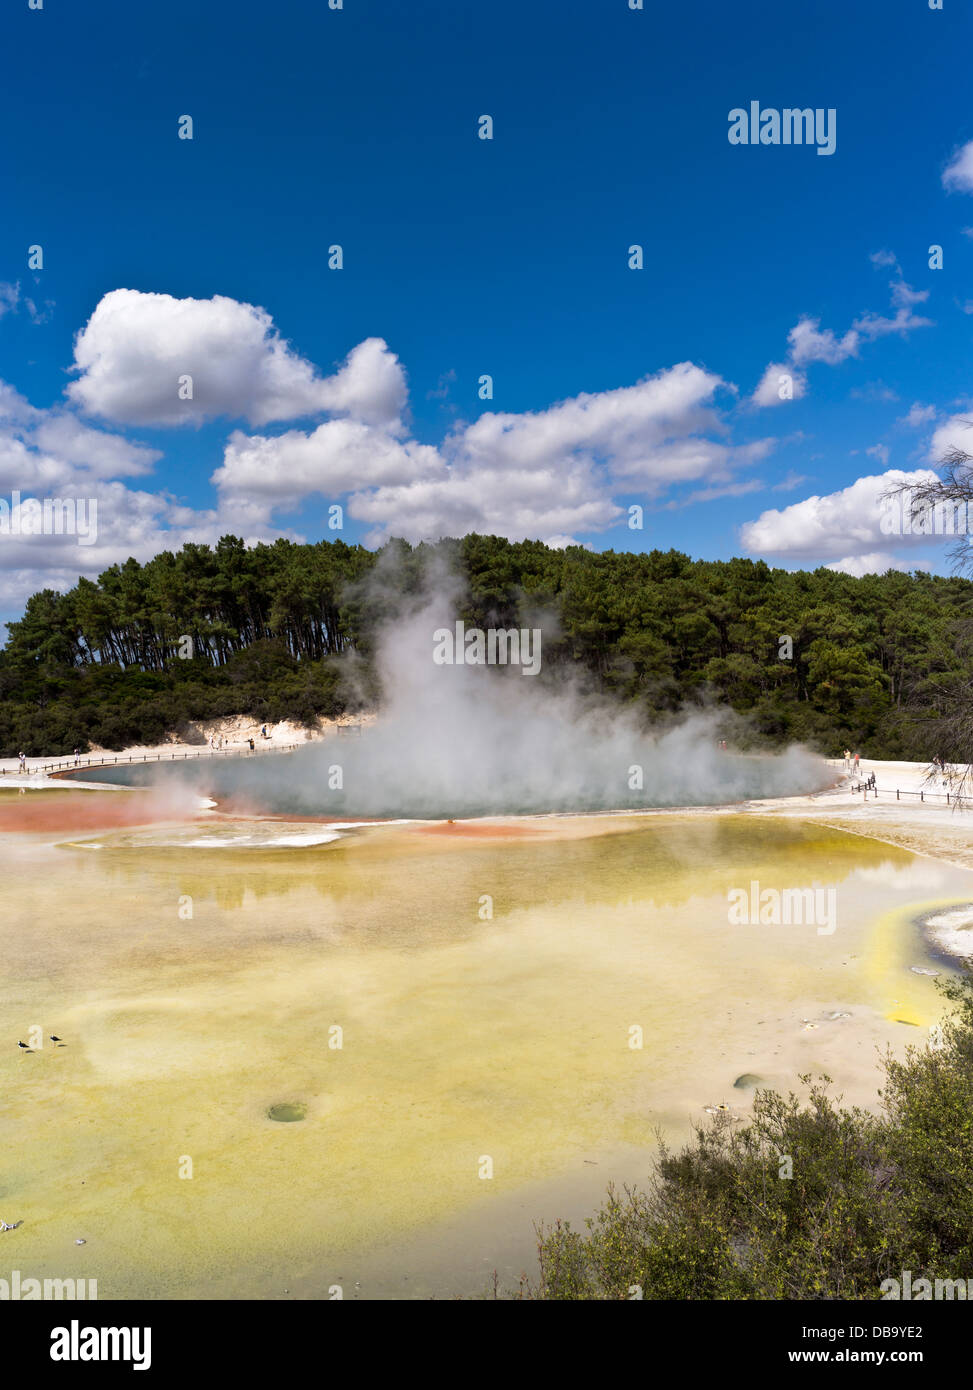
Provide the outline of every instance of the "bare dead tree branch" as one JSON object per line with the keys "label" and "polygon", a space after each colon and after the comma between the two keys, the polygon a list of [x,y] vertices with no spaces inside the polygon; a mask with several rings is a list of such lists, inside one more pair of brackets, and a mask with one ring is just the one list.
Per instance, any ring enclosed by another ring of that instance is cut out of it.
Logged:
{"label": "bare dead tree branch", "polygon": [[[947,449],[940,463],[940,477],[913,483],[903,481],[889,485],[881,495],[881,500],[903,499],[913,533],[922,534],[921,527],[937,508],[947,517],[947,504],[960,504],[965,507],[967,519],[973,514],[973,455],[954,445]],[[973,572],[973,544],[964,524],[963,532],[947,549],[954,573]],[[958,422],[966,428],[973,430],[973,419]]]}
{"label": "bare dead tree branch", "polygon": [[[909,714],[914,727],[921,731],[928,761],[926,784],[943,781],[958,807],[973,805],[973,679],[947,679],[931,676],[909,700]],[[900,499],[914,534],[933,534],[935,529],[926,525],[938,508],[941,521],[940,533],[958,535],[947,551],[954,574],[973,573],[973,545],[969,529],[973,521],[973,455],[953,444],[944,454],[939,467],[940,477],[913,483],[903,481],[889,486],[882,495],[882,500]],[[969,661],[965,649],[968,623],[957,629],[957,653],[968,667]],[[955,523],[957,503],[964,507],[965,517],[961,532],[945,524],[951,517]],[[973,419],[958,422],[973,431]]]}

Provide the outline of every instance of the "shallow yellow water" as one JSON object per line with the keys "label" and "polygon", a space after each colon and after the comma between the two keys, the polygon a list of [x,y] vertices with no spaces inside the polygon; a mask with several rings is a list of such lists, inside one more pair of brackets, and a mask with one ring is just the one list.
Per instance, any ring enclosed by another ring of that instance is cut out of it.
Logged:
{"label": "shallow yellow water", "polygon": [[[736,816],[586,819],[583,837],[469,841],[426,837],[411,827],[372,828],[315,848],[191,847],[200,829],[110,831],[56,847],[52,837],[7,837],[0,845],[7,911],[0,927],[3,985],[0,995],[0,1219],[24,1225],[0,1236],[0,1260],[30,1276],[96,1276],[101,1297],[325,1296],[336,1283],[352,1296],[359,1269],[371,1294],[403,1293],[403,1280],[445,1294],[482,1288],[486,1258],[529,1259],[532,1219],[562,1214],[547,1204],[564,1198],[594,1208],[608,1180],[645,1171],[658,1124],[678,1136],[708,1103],[748,1104],[733,1078],[751,1071],[786,1089],[806,1070],[827,1070],[850,1100],[872,1100],[879,1083],[876,1048],[917,1037],[941,1012],[933,981],[909,970],[930,963],[907,906],[969,895],[969,874],[817,826]],[[832,936],[808,926],[729,926],[727,889],[836,886],[839,925]],[[305,1119],[276,1124],[267,1110],[287,1101],[305,1105]],[[36,1024],[46,1039],[40,1051],[23,1056],[14,1045]],[[272,836],[296,830],[278,824],[255,828]]]}

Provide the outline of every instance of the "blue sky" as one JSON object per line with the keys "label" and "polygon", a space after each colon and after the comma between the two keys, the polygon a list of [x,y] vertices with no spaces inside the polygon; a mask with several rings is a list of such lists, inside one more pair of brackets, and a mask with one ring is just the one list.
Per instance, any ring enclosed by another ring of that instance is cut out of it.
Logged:
{"label": "blue sky", "polygon": [[[679,548],[704,559],[747,553],[790,568],[832,564],[848,570],[947,566],[942,546],[879,533],[877,500],[886,470],[927,470],[973,417],[973,113],[967,93],[972,23],[963,0],[866,0],[780,5],[608,0],[377,3],[373,0],[208,3],[182,10],[153,1],[11,3],[3,14],[4,215],[0,229],[0,497],[97,499],[97,538],[19,533],[0,516],[0,616],[16,616],[29,592],[219,533],[365,541],[483,531],[617,549]],[[731,145],[727,114],[756,100],[764,108],[835,109],[835,153],[804,145]],[[328,505],[343,506],[343,531],[327,530]],[[27,247],[43,246],[43,270],[28,269]],[[176,382],[192,376],[193,401],[178,401]],[[644,269],[628,268],[630,245],[643,246]],[[494,139],[477,138],[482,114],[493,116]],[[778,399],[780,375],[792,377],[794,400]],[[629,529],[631,505],[644,507],[644,529]],[[178,139],[179,117],[189,114],[194,139]],[[481,375],[493,377],[493,399],[478,398]],[[330,270],[328,247],[339,244],[345,265]],[[930,245],[943,247],[942,269],[930,269]]]}

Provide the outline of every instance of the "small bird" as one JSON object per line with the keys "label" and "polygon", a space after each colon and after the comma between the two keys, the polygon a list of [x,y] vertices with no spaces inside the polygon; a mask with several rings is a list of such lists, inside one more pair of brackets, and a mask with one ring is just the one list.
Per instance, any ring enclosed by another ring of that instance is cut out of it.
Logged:
{"label": "small bird", "polygon": [[60,1044],[62,1040],[56,1035],[49,1035],[50,1039],[56,1046]]}
{"label": "small bird", "polygon": [[29,1052],[33,1050],[21,1041],[18,1041],[18,1048]]}

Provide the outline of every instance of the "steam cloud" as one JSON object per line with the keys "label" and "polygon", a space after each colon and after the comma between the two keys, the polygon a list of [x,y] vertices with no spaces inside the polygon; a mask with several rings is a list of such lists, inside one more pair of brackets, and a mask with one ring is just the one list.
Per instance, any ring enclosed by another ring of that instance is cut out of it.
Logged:
{"label": "steam cloud", "polygon": [[[524,676],[518,666],[435,665],[433,633],[454,623],[459,599],[455,581],[438,573],[429,592],[404,614],[401,584],[394,585],[395,615],[380,632],[375,656],[385,697],[378,721],[354,737],[328,739],[289,755],[196,766],[209,791],[219,799],[229,794],[256,809],[337,817],[452,817],[719,804],[820,789],[832,779],[824,762],[799,746],[774,756],[725,753],[717,747],[717,713],[693,713],[663,733],[645,733],[634,710],[587,696],[570,682],[555,687],[542,676]],[[641,768],[642,788],[631,787],[633,767]],[[392,589],[387,572],[372,580]],[[341,788],[332,788],[335,767],[340,767]]]}

